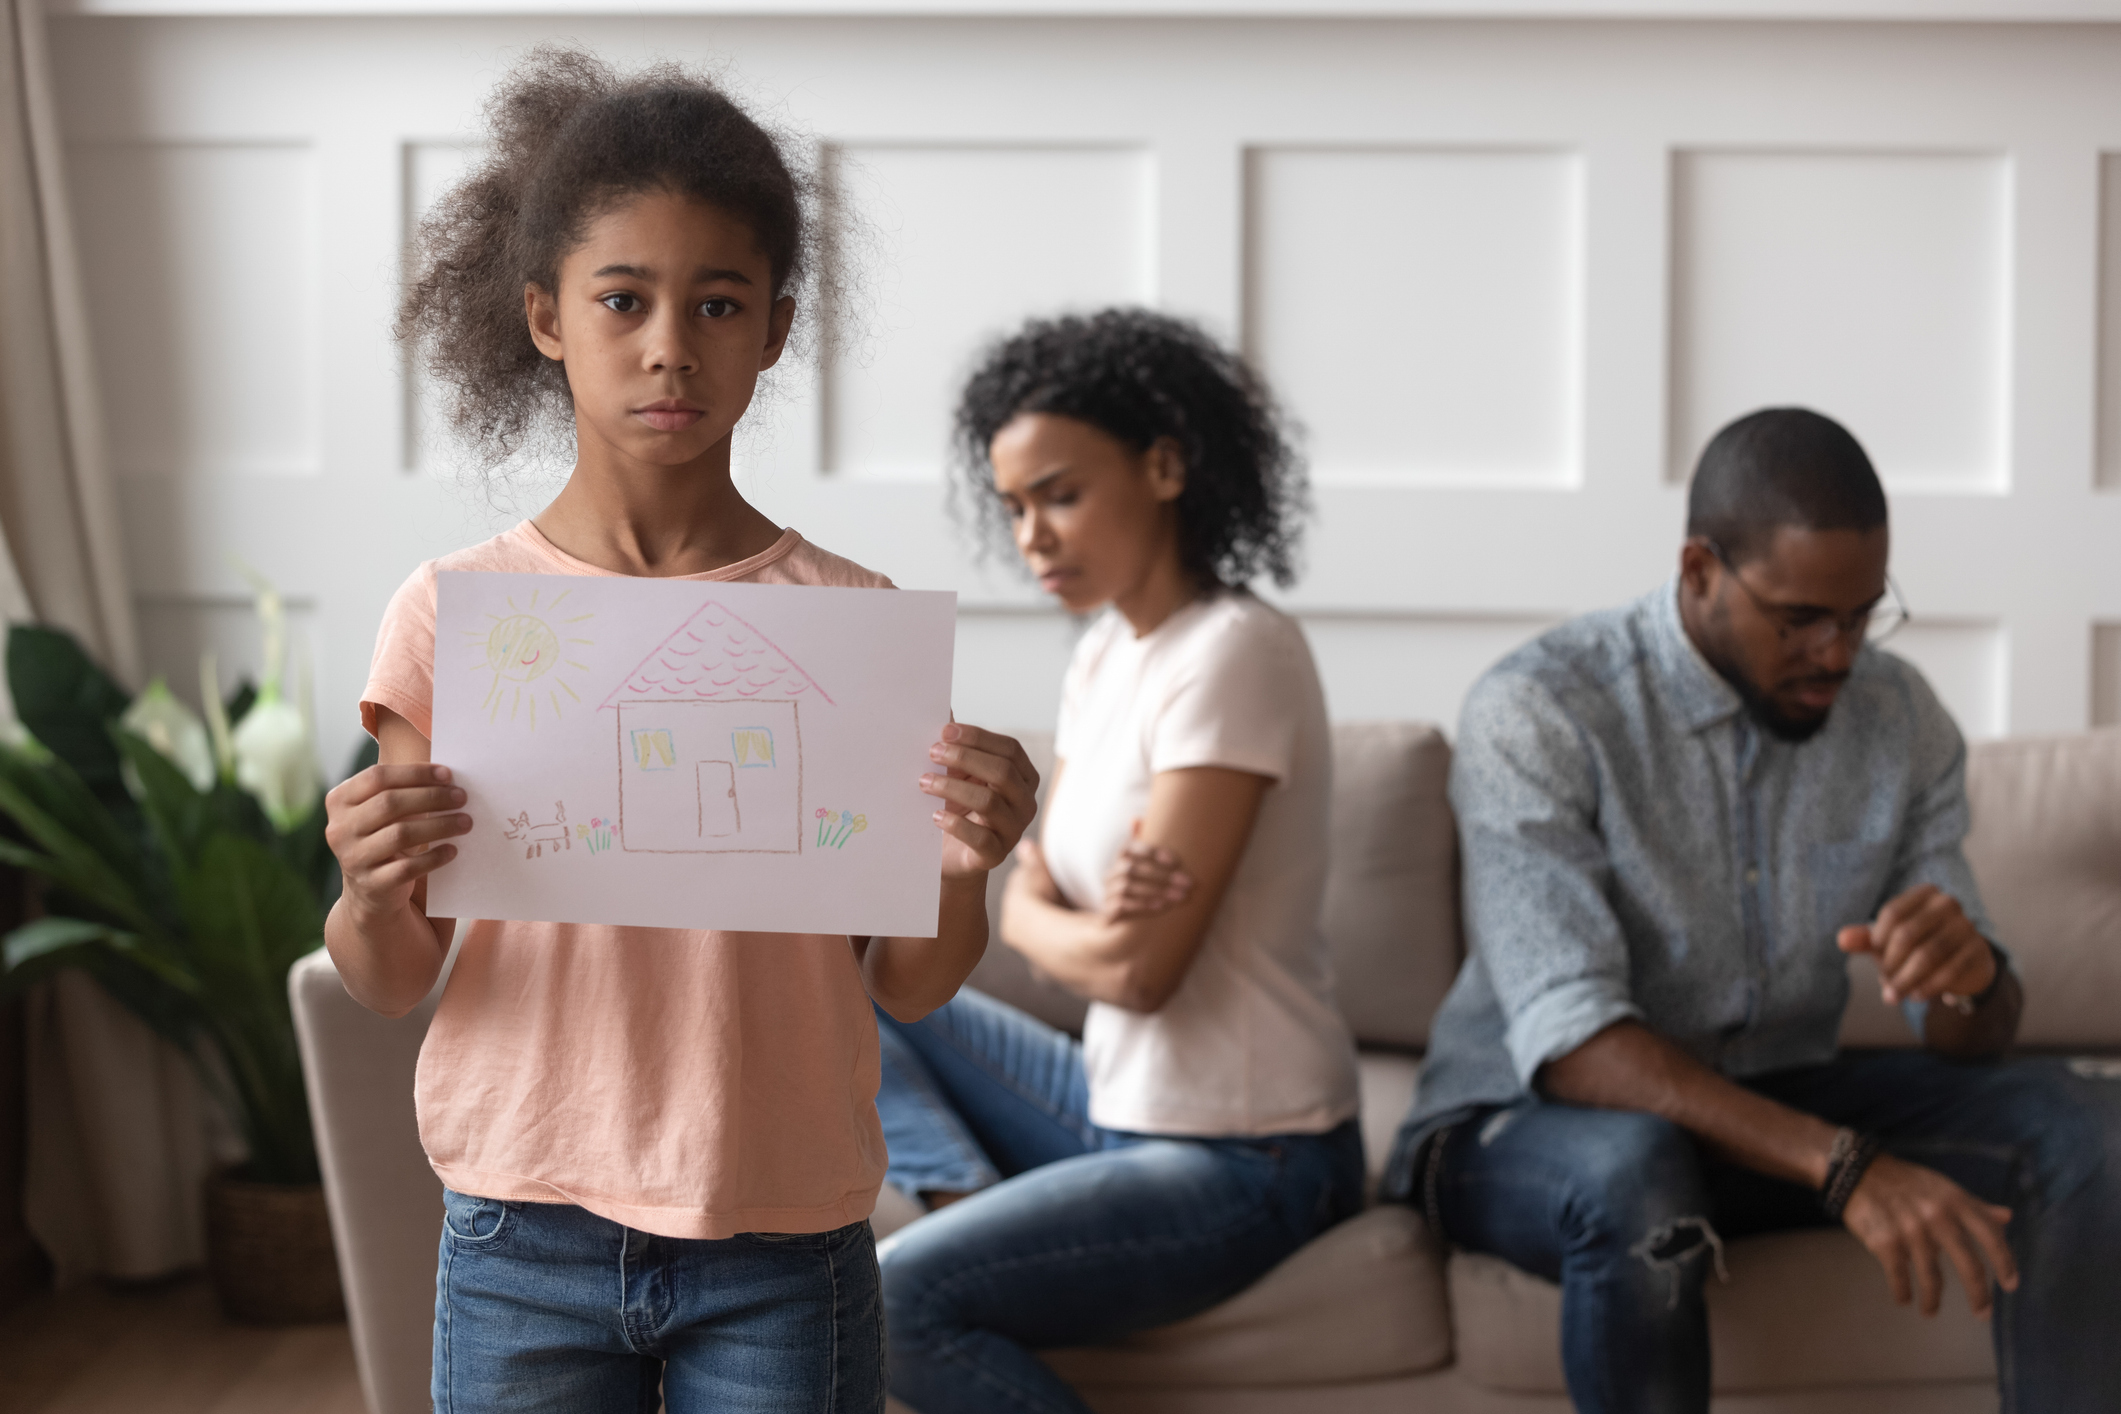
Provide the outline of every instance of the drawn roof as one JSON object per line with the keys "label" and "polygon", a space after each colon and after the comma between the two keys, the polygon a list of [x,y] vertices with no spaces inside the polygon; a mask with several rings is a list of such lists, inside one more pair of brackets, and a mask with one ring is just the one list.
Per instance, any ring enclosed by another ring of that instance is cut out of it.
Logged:
{"label": "drawn roof", "polygon": [[789,699],[808,692],[832,704],[822,687],[760,631],[719,602],[710,600],[694,612],[639,663],[600,706],[608,709],[626,701],[738,701],[756,698]]}

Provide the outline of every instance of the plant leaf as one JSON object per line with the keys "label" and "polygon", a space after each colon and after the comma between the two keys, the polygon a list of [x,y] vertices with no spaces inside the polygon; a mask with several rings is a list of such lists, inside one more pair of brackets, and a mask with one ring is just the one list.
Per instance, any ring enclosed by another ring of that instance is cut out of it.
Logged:
{"label": "plant leaf", "polygon": [[[154,931],[158,923],[135,884],[147,876],[146,862],[60,761],[33,763],[13,748],[0,747],[0,806],[45,853],[34,861],[21,860],[135,931]],[[87,824],[93,843],[68,826],[77,822]]]}
{"label": "plant leaf", "polygon": [[140,787],[140,808],[157,840],[172,861],[188,864],[195,858],[216,823],[211,797],[198,791],[181,770],[141,736],[115,725],[110,732],[126,763],[131,766]]}
{"label": "plant leaf", "polygon": [[15,624],[9,629],[6,654],[8,682],[19,720],[43,746],[68,764],[99,798],[113,804],[124,798],[118,754],[107,733],[107,724],[125,711],[131,698],[65,631],[41,625]]}
{"label": "plant leaf", "polygon": [[53,953],[91,943],[110,943],[119,947],[129,946],[134,939],[104,924],[74,918],[48,917],[35,920],[9,933],[0,948],[6,969],[13,972]]}
{"label": "plant leaf", "polygon": [[321,939],[323,916],[316,897],[303,878],[259,841],[220,832],[207,841],[194,867],[177,876],[178,897],[189,951],[200,977],[217,993],[251,992],[271,1010],[286,1009],[286,970]]}

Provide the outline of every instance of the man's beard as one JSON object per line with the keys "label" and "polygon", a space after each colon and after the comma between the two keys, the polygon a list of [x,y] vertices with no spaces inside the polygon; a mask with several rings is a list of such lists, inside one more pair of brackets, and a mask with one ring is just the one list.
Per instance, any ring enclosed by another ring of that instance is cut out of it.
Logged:
{"label": "man's beard", "polygon": [[[1703,655],[1721,678],[1739,694],[1750,717],[1774,738],[1793,744],[1800,744],[1810,739],[1825,727],[1831,715],[1831,708],[1815,717],[1802,719],[1789,716],[1719,649],[1705,649]],[[1819,682],[1844,683],[1848,674],[1817,674]]]}
{"label": "man's beard", "polygon": [[1804,743],[1825,727],[1831,715],[1831,708],[1810,719],[1795,719],[1783,712],[1753,684],[1738,674],[1724,673],[1725,678],[1739,694],[1753,720],[1775,738],[1793,744]]}

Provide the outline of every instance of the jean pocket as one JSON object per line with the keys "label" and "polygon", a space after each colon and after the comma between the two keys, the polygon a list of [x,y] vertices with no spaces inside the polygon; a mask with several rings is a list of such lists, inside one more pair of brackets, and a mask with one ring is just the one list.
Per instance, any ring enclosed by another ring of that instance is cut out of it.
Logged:
{"label": "jean pocket", "polygon": [[742,1239],[747,1239],[772,1248],[823,1248],[842,1242],[866,1230],[868,1223],[864,1221],[824,1231],[795,1233],[783,1232],[749,1232],[738,1235]]}
{"label": "jean pocket", "polygon": [[453,1243],[459,1245],[490,1246],[498,1240],[509,1226],[513,1205],[500,1200],[461,1193],[444,1188],[444,1231]]}

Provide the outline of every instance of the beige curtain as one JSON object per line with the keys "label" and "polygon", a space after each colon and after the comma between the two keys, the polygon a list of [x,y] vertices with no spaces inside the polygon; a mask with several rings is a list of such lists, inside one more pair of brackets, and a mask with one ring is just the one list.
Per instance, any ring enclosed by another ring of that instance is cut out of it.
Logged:
{"label": "beige curtain", "polygon": [[[81,281],[68,213],[42,15],[43,0],[0,0],[0,533],[0,611],[10,620],[33,619],[68,629],[124,681],[137,686],[137,647],[116,503],[106,460]],[[62,1284],[93,1274],[141,1280],[195,1265],[203,1253],[198,1185],[209,1161],[205,1106],[185,1061],[83,976],[66,976],[33,992],[28,1005],[29,1150],[24,1218],[53,1260]]]}

